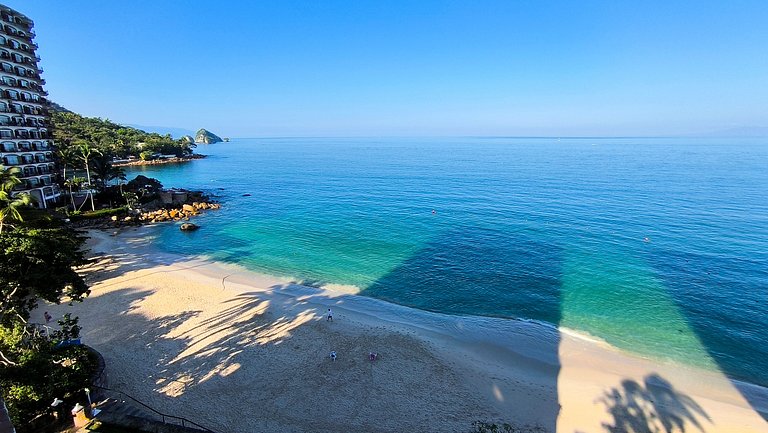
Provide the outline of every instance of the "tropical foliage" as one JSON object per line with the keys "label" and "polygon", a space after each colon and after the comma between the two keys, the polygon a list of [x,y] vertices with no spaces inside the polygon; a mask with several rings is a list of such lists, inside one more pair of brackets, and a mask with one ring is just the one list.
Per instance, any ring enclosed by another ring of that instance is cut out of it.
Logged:
{"label": "tropical foliage", "polygon": [[192,153],[195,144],[182,139],[176,140],[169,135],[162,135],[154,133],[148,133],[137,129],[116,124],[107,119],[85,117],[71,112],[54,112],[51,119],[53,128],[55,141],[60,150],[64,150],[84,144],[88,144],[98,153],[112,157],[125,158],[132,156],[139,158],[142,151],[150,156],[154,154],[173,155],[181,157]]}
{"label": "tropical foliage", "polygon": [[23,219],[20,210],[23,207],[34,203],[33,199],[30,195],[25,193],[13,195],[13,189],[21,182],[17,176],[20,172],[19,167],[6,168],[0,165],[0,234],[2,234],[6,220],[11,220],[22,221]]}
{"label": "tropical foliage", "polygon": [[15,221],[13,225],[7,224],[0,234],[0,338],[0,393],[15,424],[21,426],[46,409],[54,397],[67,399],[72,396],[86,384],[94,368],[92,356],[84,348],[65,345],[68,341],[78,336],[79,330],[77,319],[66,316],[59,322],[58,329],[30,322],[30,317],[41,300],[54,303],[80,301],[89,293],[88,286],[74,268],[87,263],[83,250],[84,237],[44,211],[17,204],[25,196],[12,196],[12,188],[19,182],[13,170],[0,169],[0,198],[3,214],[0,225],[7,219]]}

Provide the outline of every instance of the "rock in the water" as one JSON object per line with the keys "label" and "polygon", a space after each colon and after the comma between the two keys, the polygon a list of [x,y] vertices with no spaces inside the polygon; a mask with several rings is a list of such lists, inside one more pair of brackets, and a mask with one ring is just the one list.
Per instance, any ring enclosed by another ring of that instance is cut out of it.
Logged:
{"label": "rock in the water", "polygon": [[183,211],[186,212],[195,212],[196,208],[195,210],[194,206],[188,204],[184,204],[182,207]]}
{"label": "rock in the water", "polygon": [[199,229],[199,226],[193,223],[184,223],[180,226],[180,230],[185,231],[193,231]]}
{"label": "rock in the water", "polygon": [[220,137],[204,129],[198,130],[194,139],[195,143],[201,143],[208,144],[215,143],[224,141]]}

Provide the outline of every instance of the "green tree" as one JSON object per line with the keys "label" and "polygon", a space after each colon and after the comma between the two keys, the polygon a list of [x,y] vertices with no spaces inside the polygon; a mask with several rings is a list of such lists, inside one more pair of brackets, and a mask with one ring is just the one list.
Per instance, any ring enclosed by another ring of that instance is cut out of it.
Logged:
{"label": "green tree", "polygon": [[85,178],[74,176],[64,181],[64,186],[68,188],[69,194],[70,199],[73,210],[78,210],[74,200],[73,191],[79,191],[82,185],[86,180]]}
{"label": "green tree", "polygon": [[21,171],[16,167],[8,169],[0,166],[0,234],[2,234],[6,219],[20,221],[24,220],[19,210],[21,207],[30,205],[34,203],[34,199],[29,194],[23,193],[13,195],[13,189],[22,181],[16,175]]}
{"label": "green tree", "polygon": [[92,158],[92,162],[94,173],[94,177],[96,180],[100,190],[103,191],[107,186],[109,182],[115,179],[126,180],[125,172],[122,168],[113,166],[111,162],[112,158],[108,155],[101,154]]}
{"label": "green tree", "polygon": [[75,318],[66,317],[59,322],[60,330],[52,332],[41,332],[41,328],[29,322],[30,314],[40,300],[56,303],[80,301],[88,294],[88,288],[83,279],[74,269],[87,263],[82,247],[86,238],[38,208],[24,209],[26,218],[24,222],[0,234],[0,346],[0,403],[7,405],[7,410],[16,425],[22,425],[36,415],[44,411],[54,396],[66,398],[86,385],[95,363],[85,348],[72,346],[60,347],[58,343],[76,337],[80,329]]}
{"label": "green tree", "polygon": [[0,250],[3,256],[0,266],[0,326],[10,327],[19,322],[26,323],[31,312],[41,299],[53,303],[59,303],[66,298],[69,302],[80,301],[90,292],[83,279],[73,268],[87,263],[84,253],[81,249],[84,242],[82,235],[67,227],[35,228],[20,227],[0,235]]}

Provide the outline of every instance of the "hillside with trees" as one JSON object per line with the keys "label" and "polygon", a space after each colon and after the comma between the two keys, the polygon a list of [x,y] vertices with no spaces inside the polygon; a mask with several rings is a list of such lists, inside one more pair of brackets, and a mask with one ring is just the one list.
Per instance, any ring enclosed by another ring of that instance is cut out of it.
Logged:
{"label": "hillside with trees", "polygon": [[53,111],[51,120],[54,133],[54,139],[59,150],[64,152],[77,148],[83,144],[87,144],[101,154],[116,158],[123,158],[134,157],[144,159],[152,159],[154,155],[173,155],[177,157],[182,157],[192,155],[195,144],[183,139],[175,140],[169,135],[162,135],[148,132],[114,123],[107,119],[85,117],[75,113],[66,111]]}

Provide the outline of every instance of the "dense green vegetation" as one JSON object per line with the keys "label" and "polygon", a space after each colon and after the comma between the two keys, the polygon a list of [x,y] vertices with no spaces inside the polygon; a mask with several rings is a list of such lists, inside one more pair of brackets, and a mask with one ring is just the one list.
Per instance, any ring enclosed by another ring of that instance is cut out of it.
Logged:
{"label": "dense green vegetation", "polygon": [[39,414],[46,412],[54,398],[73,399],[88,382],[95,368],[95,358],[84,347],[65,344],[78,336],[80,329],[75,318],[66,316],[55,324],[34,323],[30,318],[41,300],[55,303],[81,301],[89,292],[88,286],[74,268],[88,263],[83,252],[84,237],[44,211],[26,206],[14,206],[14,198],[7,194],[13,186],[15,173],[0,167],[0,193],[0,209],[14,208],[14,212],[7,212],[4,216],[5,227],[0,236],[0,345],[0,392],[15,425],[20,428]]}
{"label": "dense green vegetation", "polygon": [[52,113],[52,126],[57,147],[62,151],[66,152],[71,149],[76,149],[83,144],[87,144],[99,153],[110,157],[125,158],[132,156],[145,159],[151,158],[155,154],[182,156],[190,155],[195,144],[183,139],[175,140],[169,135],[162,135],[154,133],[149,133],[133,128],[120,125],[105,119],[85,117],[75,113],[59,111]]}
{"label": "dense green vegetation", "polygon": [[[71,209],[77,211],[88,209],[95,212],[97,203],[110,206],[123,206],[130,200],[121,196],[127,192],[120,188],[110,187],[112,180],[125,180],[124,172],[118,167],[114,167],[113,160],[132,157],[144,160],[154,159],[158,155],[173,155],[179,157],[191,155],[196,145],[187,139],[174,140],[170,135],[163,136],[116,124],[108,120],[85,117],[75,113],[62,109],[52,112],[52,123],[57,149],[59,165],[63,172],[62,184],[69,197],[68,204]],[[86,200],[74,200],[74,193],[82,192],[86,196]]]}

